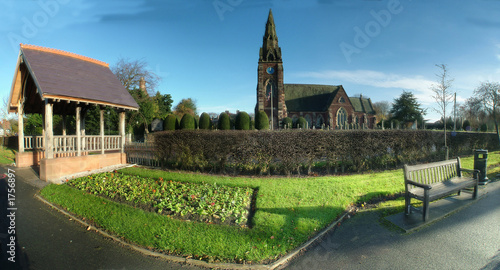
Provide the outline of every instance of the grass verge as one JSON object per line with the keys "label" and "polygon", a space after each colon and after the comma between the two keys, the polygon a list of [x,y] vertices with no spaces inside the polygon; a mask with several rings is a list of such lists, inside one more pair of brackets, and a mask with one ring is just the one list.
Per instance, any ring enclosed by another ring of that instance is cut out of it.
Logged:
{"label": "grass verge", "polygon": [[0,164],[11,164],[15,162],[15,154],[16,150],[3,146],[4,147],[0,147]]}
{"label": "grass verge", "polygon": [[[258,190],[255,203],[256,210],[252,222],[252,228],[182,221],[121,204],[63,185],[50,185],[41,190],[41,195],[50,201],[92,222],[110,232],[142,246],[169,254],[173,254],[205,260],[211,262],[266,263],[276,259],[294,249],[331,223],[351,205],[367,202],[400,193],[404,191],[402,170],[395,170],[355,175],[300,178],[260,178],[219,176],[181,172],[171,172],[138,168],[127,168],[119,172],[154,179],[161,179],[189,183],[204,183],[240,187],[249,187]],[[492,173],[500,167],[495,167],[500,161],[499,152],[492,152],[489,156],[488,164],[494,164]],[[469,164],[473,164],[473,157],[463,158],[463,167],[472,168]],[[400,200],[394,200],[396,204],[389,207],[395,212]]]}

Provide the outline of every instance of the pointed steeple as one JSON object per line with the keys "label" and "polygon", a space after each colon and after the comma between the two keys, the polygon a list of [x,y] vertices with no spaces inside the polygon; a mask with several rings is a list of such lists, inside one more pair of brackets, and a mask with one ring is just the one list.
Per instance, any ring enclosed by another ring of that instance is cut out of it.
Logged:
{"label": "pointed steeple", "polygon": [[264,62],[282,62],[281,53],[281,49],[278,44],[278,38],[276,33],[276,29],[272,12],[272,10],[270,9],[265,32],[263,39],[263,45],[260,51],[260,56],[259,61]]}

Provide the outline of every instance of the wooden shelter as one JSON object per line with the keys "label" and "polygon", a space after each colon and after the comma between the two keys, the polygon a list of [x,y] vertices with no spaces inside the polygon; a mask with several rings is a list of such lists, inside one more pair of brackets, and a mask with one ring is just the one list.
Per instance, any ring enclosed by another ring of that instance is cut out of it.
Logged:
{"label": "wooden shelter", "polygon": [[[18,113],[19,125],[18,137],[19,141],[19,150],[16,156],[16,163],[17,167],[40,166],[40,178],[45,181],[58,182],[67,175],[93,170],[113,165],[127,163],[124,151],[125,137],[125,114],[127,110],[138,110],[139,106],[117,78],[111,71],[108,64],[91,58],[59,50],[30,45],[21,45],[9,99],[9,112]],[[43,136],[24,136],[23,114],[37,113],[42,114],[44,119]],[[85,113],[90,107],[96,105],[100,107],[100,136],[86,136],[85,131]],[[104,136],[104,110],[107,106],[117,110],[119,114],[119,136]],[[63,115],[63,127],[62,136],[54,136],[53,127],[53,114]],[[74,115],[76,119],[76,134],[71,135],[66,134],[65,119],[69,115]],[[91,152],[97,152],[97,155],[87,155]]]}

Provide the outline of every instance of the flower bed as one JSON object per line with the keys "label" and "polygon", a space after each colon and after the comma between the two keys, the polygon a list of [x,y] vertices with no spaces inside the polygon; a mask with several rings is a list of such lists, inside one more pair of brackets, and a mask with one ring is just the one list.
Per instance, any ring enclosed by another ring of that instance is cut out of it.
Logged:
{"label": "flower bed", "polygon": [[103,173],[71,180],[67,184],[75,188],[97,195],[109,198],[113,200],[126,203],[147,210],[187,220],[201,221],[209,223],[245,225],[248,221],[253,188],[231,187],[221,185],[204,183],[200,184],[174,182],[159,178],[158,180],[114,172],[112,173]]}

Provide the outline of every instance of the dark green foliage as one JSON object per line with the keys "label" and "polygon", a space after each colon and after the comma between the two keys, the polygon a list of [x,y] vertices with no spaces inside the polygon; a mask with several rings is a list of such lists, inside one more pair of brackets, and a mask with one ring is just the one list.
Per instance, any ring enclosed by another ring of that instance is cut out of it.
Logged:
{"label": "dark green foliage", "polygon": [[250,116],[245,112],[238,112],[237,116],[236,114],[235,125],[235,129],[240,130],[249,130],[250,128]]}
{"label": "dark green foliage", "polygon": [[297,121],[297,128],[304,129],[308,128],[307,127],[307,121],[304,117],[300,117]]}
{"label": "dark green foliage", "polygon": [[487,132],[488,130],[488,125],[486,123],[482,123],[484,124],[481,124],[480,129],[481,132]]}
{"label": "dark green foliage", "polygon": [[[253,174],[272,173],[281,174],[308,173],[314,170],[321,173],[330,172],[381,170],[392,168],[399,168],[405,163],[411,164],[441,160],[444,155],[444,148],[442,147],[443,133],[423,130],[377,130],[327,132],[316,130],[291,130],[271,132],[252,132],[234,131],[214,132],[200,130],[196,131],[166,132],[155,134],[157,155],[163,163],[174,168],[215,172],[230,170],[234,173],[244,172]],[[474,149],[486,149],[493,151],[498,149],[498,139],[494,133],[471,133],[459,132],[454,136],[448,135],[450,157],[461,155],[470,155]]]}
{"label": "dark green foliage", "polygon": [[208,113],[204,112],[205,113],[202,113],[199,119],[199,129],[211,129],[211,121],[210,117]]}
{"label": "dark green foliage", "polygon": [[404,90],[400,97],[394,100],[393,105],[391,112],[393,115],[393,119],[397,119],[399,121],[404,124],[411,122],[418,121],[420,122],[422,119],[422,111],[420,105],[417,101],[416,97],[412,93]]}
{"label": "dark green foliage", "polygon": [[470,130],[471,128],[471,124],[469,120],[466,120],[464,121],[462,126],[463,130]]}
{"label": "dark green foliage", "polygon": [[292,118],[288,117],[287,117],[283,119],[282,126],[285,129],[291,129],[293,126],[293,122]]}
{"label": "dark green foliage", "polygon": [[178,120],[176,116],[172,114],[169,114],[164,121],[164,130],[175,130],[179,128],[179,125]]}
{"label": "dark green foliage", "polygon": [[260,111],[256,114],[255,125],[255,129],[260,130],[268,130],[269,128],[269,119],[267,115],[264,111]]}
{"label": "dark green foliage", "polygon": [[230,121],[230,119],[227,113],[224,112],[219,115],[218,125],[218,129],[221,130],[230,130],[231,126]]}
{"label": "dark green foliage", "polygon": [[185,130],[194,130],[196,127],[195,120],[193,116],[189,114],[184,114],[180,122],[180,129]]}

